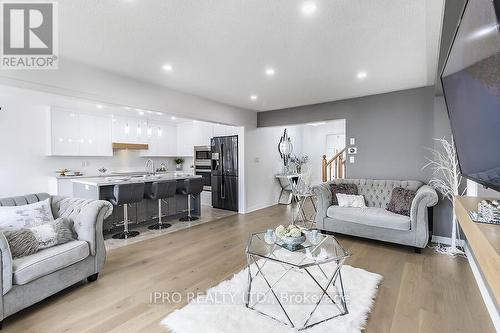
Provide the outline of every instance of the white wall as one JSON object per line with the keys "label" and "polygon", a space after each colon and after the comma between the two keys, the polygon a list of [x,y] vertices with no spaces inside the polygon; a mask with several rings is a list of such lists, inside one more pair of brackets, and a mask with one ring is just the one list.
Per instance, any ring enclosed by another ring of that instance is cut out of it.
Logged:
{"label": "white wall", "polygon": [[470,196],[478,197],[491,198],[500,198],[500,192],[490,189],[486,188],[483,186],[471,180],[467,180],[467,195]]}
{"label": "white wall", "polygon": [[276,204],[281,189],[275,175],[282,172],[281,167],[282,163],[277,148],[279,140],[286,128],[294,146],[292,155],[309,155],[309,162],[307,167],[311,169],[311,184],[321,183],[321,159],[325,151],[327,134],[338,133],[345,133],[345,120],[330,121],[320,126],[298,125],[282,127],[246,128],[245,132],[246,164],[246,197],[247,212]]}
{"label": "white wall", "polygon": [[12,86],[52,93],[60,95],[92,100],[103,104],[120,105],[168,113],[181,117],[240,126],[249,125],[256,126],[256,112],[219,103],[192,95],[179,92],[161,86],[139,81],[68,60],[64,59],[57,70],[0,70],[0,83]]}
{"label": "white wall", "polygon": [[[246,212],[248,212],[270,206],[276,204],[279,196],[280,188],[275,175],[282,172],[281,167],[282,163],[278,152],[277,147],[280,138],[283,134],[285,127],[271,127],[267,128],[245,127],[245,166]],[[301,127],[287,127],[289,135],[294,146],[294,152],[301,151],[300,143],[301,131]]]}

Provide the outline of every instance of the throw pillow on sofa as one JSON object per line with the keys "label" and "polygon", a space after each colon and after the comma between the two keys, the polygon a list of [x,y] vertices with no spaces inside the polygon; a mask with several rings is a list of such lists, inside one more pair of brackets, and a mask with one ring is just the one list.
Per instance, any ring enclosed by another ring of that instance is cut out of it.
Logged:
{"label": "throw pillow on sofa", "polygon": [[416,191],[414,191],[400,187],[397,187],[392,190],[391,200],[387,205],[387,210],[394,213],[402,215],[410,216],[410,211],[412,202],[416,194]]}
{"label": "throw pillow on sofa", "polygon": [[337,196],[338,206],[340,207],[344,207],[361,208],[366,207],[365,200],[363,195],[352,195],[337,193],[336,196]]}
{"label": "throw pillow on sofa", "polygon": [[338,193],[343,194],[354,195],[358,195],[358,189],[357,185],[353,184],[338,184],[332,183],[331,185],[330,183],[330,188],[332,195],[332,205],[338,205],[338,201],[336,195]]}
{"label": "throw pillow on sofa", "polygon": [[59,218],[54,221],[29,228],[23,228],[16,230],[7,230],[3,231],[9,245],[13,258],[18,258],[33,254],[42,249],[48,248],[56,245],[63,244],[74,239],[75,239],[73,231],[73,222],[66,218]]}
{"label": "throw pillow on sofa", "polygon": [[18,206],[0,206],[0,229],[16,229],[27,228],[47,223],[54,220],[51,209],[50,197],[48,199],[31,204]]}

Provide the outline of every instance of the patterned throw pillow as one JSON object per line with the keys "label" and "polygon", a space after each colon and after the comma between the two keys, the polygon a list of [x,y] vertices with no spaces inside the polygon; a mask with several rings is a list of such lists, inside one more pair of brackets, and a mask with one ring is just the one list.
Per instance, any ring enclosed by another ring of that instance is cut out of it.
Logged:
{"label": "patterned throw pillow", "polygon": [[50,222],[54,220],[51,209],[50,198],[32,204],[17,206],[0,206],[0,229],[7,229],[14,230],[24,228],[28,228]]}
{"label": "patterned throw pillow", "polygon": [[9,245],[13,258],[18,258],[33,254],[42,249],[48,248],[60,244],[62,244],[75,239],[73,231],[73,222],[66,218],[59,218],[54,221],[29,228],[23,228],[16,230],[7,230],[3,231]]}
{"label": "patterned throw pillow", "polygon": [[358,195],[358,189],[357,185],[353,184],[339,184],[331,183],[330,185],[330,189],[332,193],[332,205],[338,205],[338,203],[336,195],[338,193],[343,194],[354,195]]}
{"label": "patterned throw pillow", "polygon": [[414,191],[400,187],[397,187],[393,189],[390,202],[387,205],[387,210],[394,213],[402,215],[410,216],[410,211],[412,202],[416,194],[416,191]]}

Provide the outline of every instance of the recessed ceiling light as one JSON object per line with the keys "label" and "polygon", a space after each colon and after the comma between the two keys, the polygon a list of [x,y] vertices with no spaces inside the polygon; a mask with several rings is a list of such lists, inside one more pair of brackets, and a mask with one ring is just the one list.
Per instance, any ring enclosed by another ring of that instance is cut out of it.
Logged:
{"label": "recessed ceiling light", "polygon": [[172,115],[171,120],[175,120],[176,118],[177,117],[173,116]]}
{"label": "recessed ceiling light", "polygon": [[250,97],[250,98],[252,101],[256,101],[258,98],[259,97],[255,94],[252,94]]}
{"label": "recessed ceiling light", "polygon": [[101,109],[103,108],[103,105],[99,104],[98,105],[97,103],[96,108]]}
{"label": "recessed ceiling light", "polygon": [[130,107],[126,106],[125,105],[124,109],[128,110],[132,109]]}
{"label": "recessed ceiling light", "polygon": [[266,68],[265,73],[268,76],[274,76],[275,74],[275,69],[273,68]]}
{"label": "recessed ceiling light", "polygon": [[157,113],[155,114],[160,116],[164,114],[160,112],[155,112]]}
{"label": "recessed ceiling light", "polygon": [[146,113],[151,114],[152,112],[153,111],[147,110]]}
{"label": "recessed ceiling light", "polygon": [[161,67],[166,71],[171,72],[173,70],[173,66],[170,64],[166,64]]}
{"label": "recessed ceiling light", "polygon": [[139,115],[144,115],[144,111],[141,110],[139,111],[138,112]]}
{"label": "recessed ceiling light", "polygon": [[316,4],[313,2],[310,1],[306,2],[302,5],[301,10],[304,15],[311,15],[316,12],[317,8]]}
{"label": "recessed ceiling light", "polygon": [[357,76],[358,79],[365,79],[367,77],[367,73],[364,71],[362,71],[358,73]]}

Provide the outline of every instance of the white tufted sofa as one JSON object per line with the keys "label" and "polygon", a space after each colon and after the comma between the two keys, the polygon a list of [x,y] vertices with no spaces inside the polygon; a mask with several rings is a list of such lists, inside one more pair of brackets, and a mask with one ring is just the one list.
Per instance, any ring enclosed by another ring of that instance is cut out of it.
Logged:
{"label": "white tufted sofa", "polygon": [[[318,209],[315,222],[318,229],[339,233],[411,246],[419,249],[425,247],[429,240],[429,232],[427,207],[431,207],[437,204],[438,198],[435,190],[419,181],[380,180],[360,179],[339,179],[333,181],[314,186],[313,191],[318,197]],[[359,194],[365,196],[366,208],[356,208],[332,206],[332,195],[329,183],[345,183],[357,185]],[[400,215],[387,211],[386,207],[391,198],[392,190],[397,187],[418,191],[411,205],[410,216]]]}

